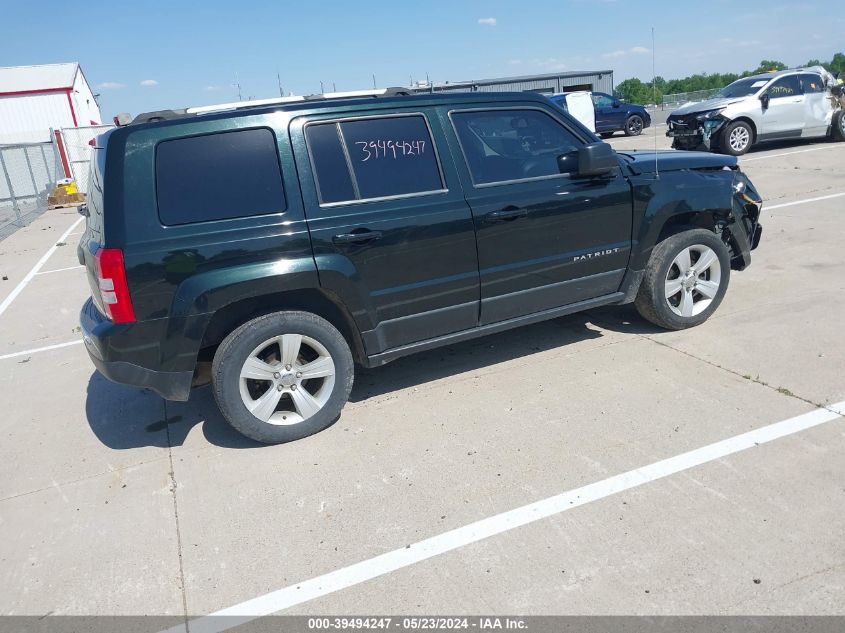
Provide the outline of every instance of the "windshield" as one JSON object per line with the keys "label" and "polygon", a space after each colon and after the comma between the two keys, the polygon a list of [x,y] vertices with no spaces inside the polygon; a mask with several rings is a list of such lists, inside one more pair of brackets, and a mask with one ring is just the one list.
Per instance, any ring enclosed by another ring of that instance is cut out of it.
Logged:
{"label": "windshield", "polygon": [[750,96],[756,93],[757,91],[768,83],[768,79],[751,78],[736,81],[716,93],[715,97],[730,98],[734,98]]}

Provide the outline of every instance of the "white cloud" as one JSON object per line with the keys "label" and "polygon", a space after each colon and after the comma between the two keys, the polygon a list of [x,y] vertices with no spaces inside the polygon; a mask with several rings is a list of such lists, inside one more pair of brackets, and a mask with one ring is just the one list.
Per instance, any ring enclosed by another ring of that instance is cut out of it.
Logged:
{"label": "white cloud", "polygon": [[640,46],[635,46],[631,48],[624,50],[618,50],[611,52],[603,54],[602,57],[608,59],[613,59],[618,58],[625,57],[631,54],[646,54],[652,52],[648,48]]}
{"label": "white cloud", "polygon": [[553,57],[547,57],[549,58],[535,59],[531,62],[537,67],[549,71],[560,71],[566,69],[567,65],[560,59]]}
{"label": "white cloud", "polygon": [[506,62],[510,65],[520,65],[523,63],[521,59],[511,59]]}
{"label": "white cloud", "polygon": [[159,82],[153,79],[145,79],[140,82],[140,86],[147,87],[158,86]]}
{"label": "white cloud", "polygon": [[109,90],[112,89],[120,89],[125,87],[125,84],[120,83],[116,82],[111,82],[109,81],[101,83],[96,86],[99,89]]}
{"label": "white cloud", "polygon": [[221,90],[220,86],[213,85],[209,85],[204,88],[204,90],[209,92],[213,92]]}
{"label": "white cloud", "polygon": [[494,17],[489,17],[485,18],[479,18],[477,22],[480,25],[485,26],[489,26],[493,27],[497,25],[497,19]]}

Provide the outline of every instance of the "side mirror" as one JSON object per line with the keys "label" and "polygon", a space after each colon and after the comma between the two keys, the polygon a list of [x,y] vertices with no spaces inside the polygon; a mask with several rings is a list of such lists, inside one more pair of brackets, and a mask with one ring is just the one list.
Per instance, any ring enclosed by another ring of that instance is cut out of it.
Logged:
{"label": "side mirror", "polygon": [[579,151],[572,151],[557,157],[557,163],[558,169],[561,174],[576,174],[579,170]]}
{"label": "side mirror", "polygon": [[614,102],[613,103],[613,108],[620,108],[621,106],[620,102],[616,101]]}
{"label": "side mirror", "polygon": [[770,102],[770,95],[767,93],[763,93],[759,98],[761,102],[763,110],[765,110],[769,108]]}
{"label": "side mirror", "polygon": [[581,147],[577,152],[578,166],[577,171],[577,175],[581,177],[594,177],[606,175],[618,168],[619,164],[615,153],[613,149],[609,144],[602,142],[597,142]]}

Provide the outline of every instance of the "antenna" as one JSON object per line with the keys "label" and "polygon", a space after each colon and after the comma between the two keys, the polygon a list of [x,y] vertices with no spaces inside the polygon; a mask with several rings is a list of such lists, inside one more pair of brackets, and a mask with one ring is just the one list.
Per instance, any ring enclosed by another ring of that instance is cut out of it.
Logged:
{"label": "antenna", "polygon": [[[652,40],[652,71],[653,79],[652,83],[653,87],[653,99],[655,108],[657,99],[656,80],[655,46],[655,30],[653,25],[651,30]],[[657,153],[657,126],[653,125],[654,135],[654,149],[655,171],[655,178],[659,180],[659,173]]]}
{"label": "antenna", "polygon": [[376,78],[375,74],[372,75],[373,83],[373,89],[375,90],[377,86],[376,85]]}
{"label": "antenna", "polygon": [[237,89],[238,97],[238,101],[242,101],[243,100],[241,92],[241,85],[239,81],[237,71],[235,74],[235,82],[234,87],[238,88]]}
{"label": "antenna", "polygon": [[277,80],[279,91],[280,97],[284,97],[284,92],[282,86],[278,69],[277,70]]}

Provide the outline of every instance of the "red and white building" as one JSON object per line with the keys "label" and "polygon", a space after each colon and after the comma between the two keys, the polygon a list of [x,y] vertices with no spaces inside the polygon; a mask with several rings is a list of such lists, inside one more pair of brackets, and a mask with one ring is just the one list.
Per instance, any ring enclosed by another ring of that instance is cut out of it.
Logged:
{"label": "red and white building", "polygon": [[0,145],[7,144],[39,143],[51,141],[50,129],[98,125],[102,122],[99,106],[78,62],[53,64],[10,67],[0,67]]}

